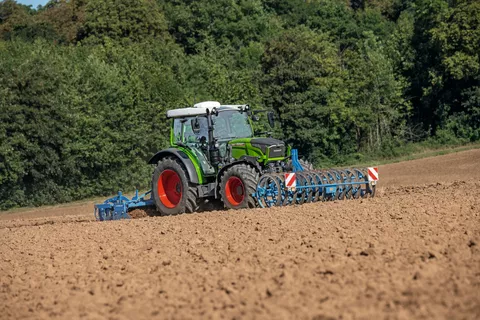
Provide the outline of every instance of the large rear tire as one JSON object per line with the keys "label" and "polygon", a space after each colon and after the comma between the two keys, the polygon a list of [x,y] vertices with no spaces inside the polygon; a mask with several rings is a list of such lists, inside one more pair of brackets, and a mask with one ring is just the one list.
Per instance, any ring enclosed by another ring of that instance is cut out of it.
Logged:
{"label": "large rear tire", "polygon": [[256,201],[252,194],[255,193],[257,184],[259,180],[259,174],[254,167],[244,164],[238,164],[229,168],[222,174],[220,186],[220,195],[225,206],[229,209],[233,209],[252,208],[256,207]]}
{"label": "large rear tire", "polygon": [[156,207],[162,216],[167,215],[174,215],[182,213],[190,213],[194,212],[198,209],[197,196],[197,190],[194,185],[190,185],[185,169],[177,159],[173,158],[164,158],[159,161],[154,171],[152,179],[152,192]]}

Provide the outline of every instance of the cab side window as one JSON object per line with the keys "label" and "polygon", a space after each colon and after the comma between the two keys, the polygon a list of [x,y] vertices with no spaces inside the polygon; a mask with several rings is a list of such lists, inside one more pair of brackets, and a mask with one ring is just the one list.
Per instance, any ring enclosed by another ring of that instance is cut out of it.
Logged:
{"label": "cab side window", "polygon": [[173,129],[173,142],[183,142],[182,125],[181,119],[177,118],[175,120],[174,118]]}
{"label": "cab side window", "polygon": [[198,143],[201,141],[208,142],[208,128],[207,119],[204,117],[198,117],[200,125],[200,131],[197,133],[194,132],[192,128],[191,121],[195,118],[190,117],[188,118],[180,118],[174,119],[174,126],[173,130],[174,138],[174,142],[180,142],[186,144]]}

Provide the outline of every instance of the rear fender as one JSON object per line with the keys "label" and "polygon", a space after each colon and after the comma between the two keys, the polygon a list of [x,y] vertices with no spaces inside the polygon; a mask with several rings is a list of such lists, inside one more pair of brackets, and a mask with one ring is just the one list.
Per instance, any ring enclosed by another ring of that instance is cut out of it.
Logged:
{"label": "rear fender", "polygon": [[195,166],[192,160],[186,153],[181,150],[174,148],[170,148],[157,152],[148,162],[148,164],[156,164],[163,158],[169,156],[173,156],[180,160],[182,164],[183,164],[187,171],[187,175],[191,183],[200,184],[203,182],[202,176],[198,174]]}

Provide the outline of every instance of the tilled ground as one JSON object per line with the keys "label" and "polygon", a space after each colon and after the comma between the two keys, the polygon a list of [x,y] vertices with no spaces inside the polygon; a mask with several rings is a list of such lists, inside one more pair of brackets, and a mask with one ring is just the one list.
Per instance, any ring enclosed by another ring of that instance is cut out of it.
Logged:
{"label": "tilled ground", "polygon": [[157,217],[101,223],[93,221],[91,204],[0,214],[0,319],[82,318],[91,319],[191,318],[354,319],[373,318],[404,319],[480,319],[480,172],[474,168],[480,163],[480,150],[384,166],[380,168],[381,184],[375,199],[307,204],[293,207],[236,211],[219,211],[169,217]]}

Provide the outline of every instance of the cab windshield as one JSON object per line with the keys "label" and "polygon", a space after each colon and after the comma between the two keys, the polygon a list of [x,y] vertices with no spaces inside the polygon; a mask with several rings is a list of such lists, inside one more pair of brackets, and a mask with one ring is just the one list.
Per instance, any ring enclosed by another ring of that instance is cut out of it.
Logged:
{"label": "cab windshield", "polygon": [[229,140],[239,138],[248,138],[253,137],[252,129],[246,112],[241,112],[233,110],[227,110],[225,111],[220,111],[217,116],[213,115],[214,129],[214,137],[219,140]]}
{"label": "cab windshield", "polygon": [[[241,112],[234,110],[220,110],[218,116],[213,114],[212,118],[214,125],[214,138],[220,141],[230,140],[240,138],[248,138],[253,137],[252,129],[246,112]],[[191,121],[196,117],[176,118],[174,121],[174,128],[173,132],[174,136],[174,142],[179,142],[187,144],[195,144],[208,142],[208,126],[206,116],[198,116],[197,118],[200,126],[199,130],[196,134],[192,128]]]}

